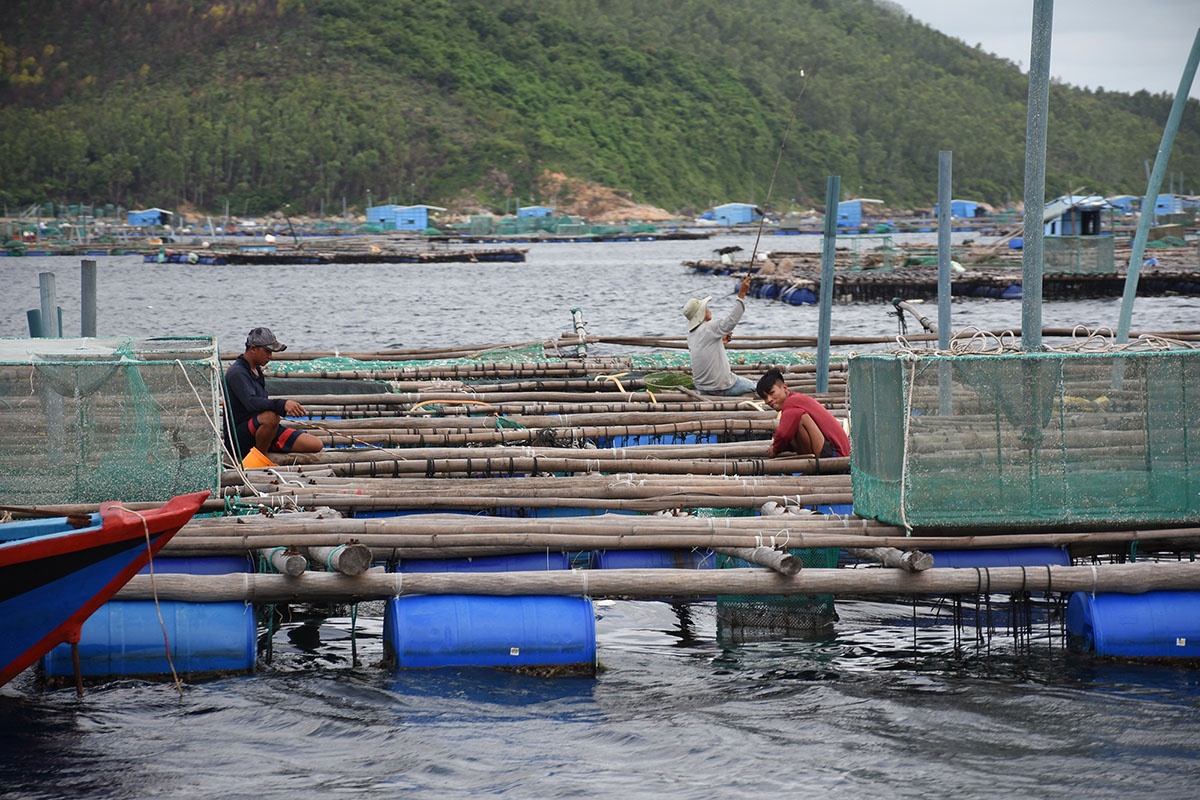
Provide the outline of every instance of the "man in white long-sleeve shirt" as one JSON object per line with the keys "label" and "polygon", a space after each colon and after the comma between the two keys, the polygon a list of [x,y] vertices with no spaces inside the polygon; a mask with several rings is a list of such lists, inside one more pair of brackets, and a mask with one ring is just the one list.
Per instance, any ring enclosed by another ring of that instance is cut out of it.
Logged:
{"label": "man in white long-sleeve shirt", "polygon": [[731,368],[726,352],[725,346],[745,311],[744,299],[749,290],[751,278],[748,274],[740,284],[734,306],[728,315],[719,319],[714,318],[708,306],[711,297],[702,299],[692,298],[685,303],[683,310],[689,326],[688,341],[695,389],[706,394],[733,396],[755,392],[755,383],[747,378],[735,375]]}

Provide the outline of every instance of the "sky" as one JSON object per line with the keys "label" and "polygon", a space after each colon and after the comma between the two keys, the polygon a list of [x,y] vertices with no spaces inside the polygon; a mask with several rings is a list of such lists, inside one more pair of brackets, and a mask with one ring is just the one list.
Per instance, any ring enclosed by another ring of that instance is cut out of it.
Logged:
{"label": "sky", "polygon": [[[1132,93],[1144,89],[1152,93],[1176,94],[1200,23],[1200,0],[1054,0],[1050,63],[1051,78],[1079,87]],[[1027,73],[1030,60],[1034,0],[890,0],[918,20],[943,33],[1011,61]],[[1200,78],[1193,80],[1188,96],[1200,99]]]}

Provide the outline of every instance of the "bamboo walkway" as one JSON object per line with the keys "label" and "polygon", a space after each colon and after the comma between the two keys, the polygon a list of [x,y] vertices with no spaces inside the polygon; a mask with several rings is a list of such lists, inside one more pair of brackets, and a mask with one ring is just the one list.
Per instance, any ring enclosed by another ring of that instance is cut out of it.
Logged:
{"label": "bamboo walkway", "polygon": [[[928,535],[853,516],[850,459],[765,458],[776,415],[753,398],[707,397],[680,385],[654,389],[628,359],[579,357],[516,363],[448,359],[489,347],[419,352],[352,354],[369,367],[333,371],[288,364],[287,378],[378,383],[373,392],[296,394],[313,419],[295,421],[325,441],[323,453],[287,459],[268,469],[226,469],[219,492],[205,507],[219,516],[195,519],[163,550],[164,556],[259,554],[280,574],[139,577],[119,597],[260,602],[348,602],[414,593],[544,594],[691,599],[726,594],[764,595],[815,594],[931,595],[1037,591],[1137,591],[1200,587],[1200,566],[1185,560],[1200,546],[1200,529],[1019,531],[969,530]],[[566,555],[619,550],[658,550],[727,554],[757,567],[692,570],[633,569],[468,574],[450,566],[438,574],[393,572],[400,564],[529,554]],[[1064,567],[937,569],[940,550],[1066,547],[1076,565]],[[815,396],[840,419],[849,416],[845,365],[835,360],[827,393]],[[815,548],[834,548],[842,553],[838,569],[800,569],[786,553]],[[815,394],[816,370],[809,364],[784,364],[792,389]],[[330,569],[330,554],[346,552],[355,549],[354,569]],[[308,362],[321,354],[287,352],[280,362]],[[753,376],[764,368],[753,363],[738,368]]]}

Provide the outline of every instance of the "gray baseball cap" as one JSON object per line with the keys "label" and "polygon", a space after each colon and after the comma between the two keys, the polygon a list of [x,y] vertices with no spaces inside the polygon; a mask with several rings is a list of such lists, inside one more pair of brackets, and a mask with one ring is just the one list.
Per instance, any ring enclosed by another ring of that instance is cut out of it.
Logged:
{"label": "gray baseball cap", "polygon": [[258,346],[264,347],[273,352],[278,352],[286,350],[287,346],[278,340],[269,328],[263,327],[257,327],[248,334],[246,341],[246,348]]}

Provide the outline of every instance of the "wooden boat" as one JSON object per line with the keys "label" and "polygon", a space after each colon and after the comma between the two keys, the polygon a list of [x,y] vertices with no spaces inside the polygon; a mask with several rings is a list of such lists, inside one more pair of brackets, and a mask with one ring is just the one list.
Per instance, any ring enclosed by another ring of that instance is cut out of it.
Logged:
{"label": "wooden boat", "polygon": [[191,519],[209,494],[205,491],[176,497],[157,509],[135,513],[114,502],[104,503],[96,514],[12,522],[0,525],[0,686],[6,683],[60,643],[77,641],[84,621],[124,585]]}

